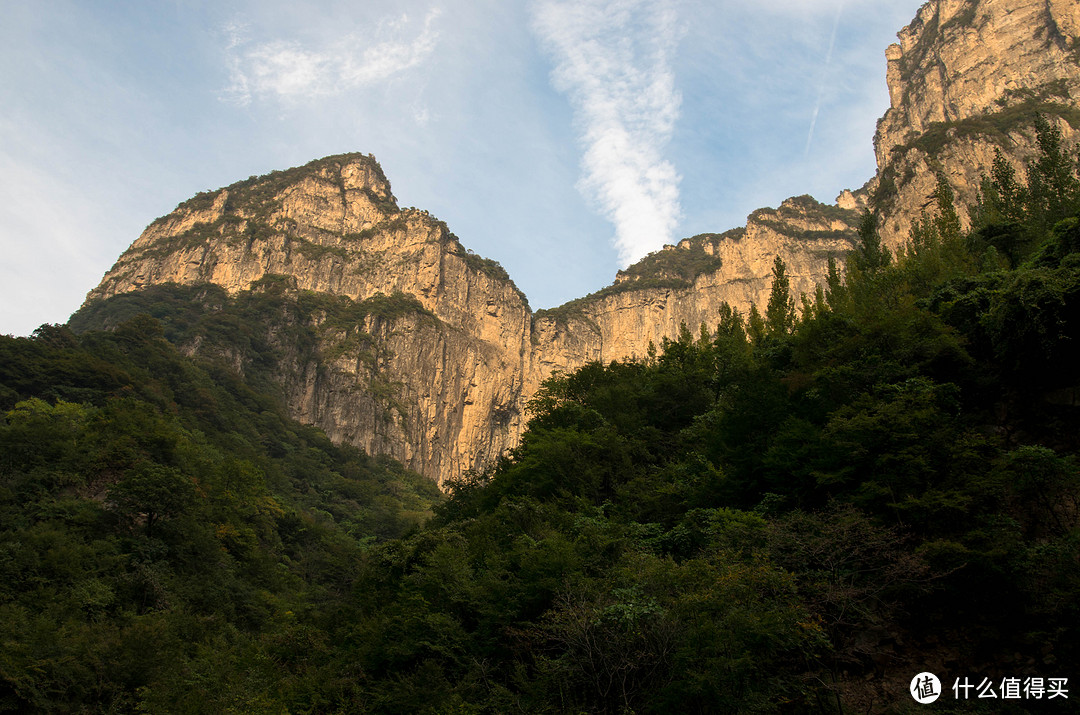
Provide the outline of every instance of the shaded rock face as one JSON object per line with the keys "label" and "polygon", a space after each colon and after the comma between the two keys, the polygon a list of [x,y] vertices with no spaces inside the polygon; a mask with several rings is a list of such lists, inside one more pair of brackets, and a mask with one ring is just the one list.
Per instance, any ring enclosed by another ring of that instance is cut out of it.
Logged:
{"label": "shaded rock face", "polygon": [[[1040,111],[1072,138],[1080,120],[1073,98],[1080,89],[1080,4],[1073,0],[930,0],[886,53],[891,107],[879,123],[875,143],[879,172],[861,190],[843,192],[832,207],[803,196],[751,214],[745,228],[685,239],[620,272],[613,285],[561,307],[535,313],[499,265],[468,252],[442,222],[423,211],[398,208],[386,178],[372,157],[356,154],[336,156],[197,196],[148,227],[88,296],[87,303],[161,284],[216,284],[232,294],[259,288],[259,280],[282,275],[292,291],[310,291],[364,301],[403,293],[412,310],[366,314],[354,325],[339,326],[320,314],[302,318],[321,326],[314,350],[289,344],[279,316],[268,318],[265,328],[278,356],[274,372],[295,417],[374,454],[387,454],[441,483],[492,462],[517,443],[527,421],[524,406],[546,377],[593,362],[640,357],[682,328],[714,327],[722,302],[745,312],[768,301],[774,257],[785,259],[794,295],[812,294],[825,277],[830,256],[841,262],[854,243],[859,211],[872,206],[880,211],[883,239],[894,249],[902,244],[933,193],[938,171],[951,182],[960,205],[970,205],[999,148],[1019,169],[1034,150],[1033,114]],[[198,340],[185,348],[199,353]]]}
{"label": "shaded rock face", "polygon": [[1020,170],[1035,151],[1033,116],[1037,111],[1059,126],[1067,142],[1076,142],[1080,119],[1076,98],[1080,96],[1080,4],[1073,0],[931,0],[922,6],[913,22],[898,33],[899,42],[886,49],[887,75],[891,106],[879,123],[874,141],[879,172],[869,187],[876,195],[885,242],[895,249],[907,239],[913,219],[917,219],[936,186],[936,172],[942,173],[956,192],[958,205],[974,204],[981,174],[988,173],[997,149]]}
{"label": "shaded rock face", "polygon": [[[148,227],[87,297],[87,303],[161,284],[216,284],[231,294],[260,288],[261,279],[284,276],[291,291],[312,291],[362,301],[401,293],[415,300],[416,310],[390,315],[368,314],[358,325],[322,330],[315,353],[298,350],[274,327],[282,317],[269,317],[265,328],[280,357],[274,371],[295,418],[324,429],[332,439],[355,444],[374,454],[388,454],[440,483],[486,465],[515,445],[525,425],[524,405],[544,380],[558,370],[571,370],[592,361],[645,356],[649,345],[676,335],[681,325],[714,327],[721,301],[746,311],[751,303],[765,304],[770,288],[773,257],[780,253],[788,263],[793,289],[812,292],[831,255],[841,258],[850,249],[854,212],[823,206],[808,197],[789,200],[778,209],[755,211],[745,230],[688,239],[643,261],[634,277],[581,301],[572,314],[535,314],[499,265],[466,251],[443,223],[423,211],[397,208],[388,182],[372,157],[356,154],[331,157],[195,197]],[[199,353],[198,340],[186,349]],[[317,324],[323,316],[304,317]]]}

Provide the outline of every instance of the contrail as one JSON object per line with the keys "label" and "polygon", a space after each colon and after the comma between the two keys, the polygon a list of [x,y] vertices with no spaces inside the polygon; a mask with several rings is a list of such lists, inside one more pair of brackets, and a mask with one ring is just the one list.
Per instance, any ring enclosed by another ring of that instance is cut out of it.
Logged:
{"label": "contrail", "polygon": [[806,145],[804,153],[804,157],[808,156],[812,141],[820,108],[822,102],[826,79],[830,67],[838,29],[843,7],[843,1],[838,4],[824,66],[822,70],[816,101],[812,114]]}

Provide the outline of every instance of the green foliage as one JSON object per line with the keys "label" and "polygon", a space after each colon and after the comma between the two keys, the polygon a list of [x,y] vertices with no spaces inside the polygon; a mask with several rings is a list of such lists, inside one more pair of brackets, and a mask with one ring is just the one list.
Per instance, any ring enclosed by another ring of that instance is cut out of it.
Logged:
{"label": "green foliage", "polygon": [[[1036,115],[1035,124],[1038,153],[1026,166],[1024,183],[1017,178],[1015,169],[997,152],[990,175],[983,177],[977,204],[972,216],[975,231],[971,241],[987,250],[991,248],[1003,255],[1013,267],[1027,261],[1040,265],[1055,265],[1073,250],[1072,218],[1080,211],[1080,164],[1075,157],[1067,155],[1063,149],[1060,129],[1041,115]],[[1051,240],[1046,240],[1048,232],[1053,235]]]}
{"label": "green foliage", "polygon": [[355,566],[373,543],[399,537],[422,521],[438,494],[432,483],[395,465],[331,443],[320,431],[291,422],[275,399],[255,392],[232,373],[195,364],[162,339],[162,324],[144,315],[118,325],[112,333],[87,332],[78,336],[62,326],[43,326],[32,339],[0,338],[0,382],[7,390],[0,421],[0,631],[0,709],[7,711],[248,711],[302,707],[309,687],[340,704],[351,687],[338,678],[324,637],[329,617],[344,605],[356,579]]}
{"label": "green foliage", "polygon": [[579,320],[585,322],[591,329],[598,330],[595,324],[587,318],[587,308],[604,298],[628,292],[651,290],[686,290],[693,284],[681,278],[643,278],[635,280],[627,280],[615,283],[581,298],[574,299],[556,308],[537,310],[534,314],[535,319],[551,318],[562,324],[566,324],[569,320]]}
{"label": "green foliage", "polygon": [[[222,288],[208,284],[188,286],[162,285],[88,304],[73,316],[68,324],[77,332],[110,328],[144,313],[158,320],[164,336],[176,345],[197,346],[200,358],[214,363],[217,370],[234,370],[239,363],[252,386],[267,394],[280,395],[279,357],[287,350],[303,365],[321,361],[331,362],[346,355],[373,364],[380,357],[378,344],[364,327],[415,315],[422,323],[439,330],[439,321],[412,296],[401,293],[389,295],[377,294],[362,301],[310,291],[297,291],[294,277],[266,274],[249,289],[229,296]],[[374,391],[376,374],[371,375],[370,391]]]}
{"label": "green foliage", "polygon": [[298,250],[300,254],[311,261],[320,261],[329,256],[335,256],[343,261],[348,260],[352,253],[347,249],[341,246],[329,246],[296,237],[290,237],[288,242],[290,246]]}
{"label": "green foliage", "polygon": [[1018,103],[1011,104],[1000,110],[970,117],[958,121],[933,123],[910,144],[893,148],[893,152],[901,154],[913,149],[918,149],[930,156],[936,156],[947,143],[961,138],[972,137],[991,140],[1003,145],[1007,145],[1009,135],[1017,130],[1031,126],[1037,117],[1053,116],[1063,119],[1075,128],[1080,128],[1080,111],[1071,105],[1054,101],[1054,96],[1040,96],[1029,97]]}
{"label": "green foliage", "polygon": [[[528,406],[531,421],[518,449],[494,469],[453,486],[451,500],[438,508],[437,528],[461,535],[459,563],[470,565],[472,612],[453,611],[478,639],[498,630],[483,603],[529,585],[496,569],[496,590],[483,595],[492,564],[515,563],[521,549],[547,546],[561,555],[563,581],[539,580],[528,610],[502,611],[513,622],[511,643],[487,640],[481,651],[498,654],[499,685],[469,700],[497,710],[509,697],[527,709],[558,712],[846,710],[873,697],[876,664],[887,660],[913,669],[944,652],[971,671],[1021,652],[1043,670],[1076,661],[1076,563],[1078,484],[1073,345],[1080,220],[1071,217],[1044,231],[1025,212],[1018,227],[1035,241],[1027,264],[1010,269],[981,242],[982,230],[964,235],[949,184],[942,179],[910,249],[893,259],[881,248],[872,213],[862,217],[859,247],[844,276],[833,266],[826,286],[795,322],[782,261],[776,265],[771,307],[746,319],[725,305],[714,328],[666,341],[643,362],[593,364],[547,381]],[[439,661],[463,683],[472,671],[445,657]]]}
{"label": "green foliage", "polygon": [[380,222],[370,227],[357,232],[350,232],[342,234],[342,239],[349,242],[362,242],[380,233],[389,233],[406,230],[407,226],[406,220],[399,215],[394,218]]}
{"label": "green foliage", "polygon": [[[225,197],[221,216],[215,220],[198,222],[176,235],[158,239],[149,245],[131,250],[143,259],[161,258],[174,253],[195,250],[219,241],[247,245],[277,237],[284,241],[308,260],[320,260],[332,255],[345,260],[357,258],[358,252],[342,246],[328,246],[295,234],[296,221],[280,217],[281,197],[286,189],[304,180],[313,180],[333,184],[344,198],[346,190],[342,170],[348,164],[365,163],[379,181],[389,187],[381,168],[372,156],[353,153],[331,156],[311,162],[303,166],[252,177],[216,191],[200,193],[177,207],[180,212],[206,212]],[[393,196],[384,197],[365,187],[362,191],[385,218],[398,212]],[[401,227],[402,218],[382,220],[377,226],[358,233],[344,234],[342,238],[348,241],[362,240],[377,231],[391,231]],[[164,226],[175,213],[155,219],[151,227]],[[279,218],[271,220],[276,212]]]}
{"label": "green foliage", "polygon": [[534,315],[536,319],[551,318],[564,325],[573,319],[582,321],[592,328],[596,327],[586,318],[588,307],[607,297],[628,292],[651,290],[685,290],[691,288],[696,278],[700,275],[718,270],[721,266],[721,259],[715,252],[715,247],[722,240],[740,240],[745,233],[744,227],[717,234],[701,234],[681,241],[679,246],[653,252],[639,261],[620,272],[624,279],[602,289],[554,308],[537,310]]}
{"label": "green foliage", "polygon": [[[235,298],[211,287],[165,287],[86,308],[67,327],[43,326],[32,339],[0,339],[0,642],[0,707],[16,711],[715,713],[901,711],[909,701],[890,684],[939,661],[956,671],[1056,678],[1080,662],[1080,469],[1075,367],[1080,326],[1080,223],[1068,169],[1050,132],[1023,180],[996,164],[972,233],[962,233],[951,187],[942,179],[909,249],[894,258],[881,249],[872,213],[862,217],[859,246],[843,276],[832,261],[827,283],[795,320],[785,265],[777,259],[770,305],[745,317],[723,305],[714,324],[682,329],[639,361],[594,363],[547,380],[528,405],[530,421],[519,446],[494,466],[460,480],[421,526],[433,489],[388,461],[372,460],[286,418],[271,394],[255,391],[230,368],[240,354],[247,378],[273,384],[265,354],[284,338],[311,351],[376,349],[361,325],[407,315],[433,321],[409,296],[379,296],[363,303],[299,292],[288,278],[269,276]],[[163,338],[185,344],[197,336],[224,359],[197,364],[180,356]]]}
{"label": "green foliage", "polygon": [[804,213],[808,213],[829,221],[841,221],[853,227],[857,225],[858,215],[851,210],[845,209],[833,204],[823,204],[807,194],[787,199],[778,211],[781,216],[786,216],[790,210],[794,210]]}
{"label": "green foliage", "polygon": [[[349,153],[324,157],[301,166],[250,177],[225,188],[229,193],[229,204],[252,207],[256,216],[265,214],[273,200],[285,189],[305,179],[317,177],[341,183],[340,169],[347,164],[359,162],[367,164],[382,184],[390,186],[381,168],[372,156],[356,153]],[[200,193],[177,208],[192,210],[206,210],[217,200],[222,190]],[[392,200],[388,202],[369,192],[369,197],[386,212],[396,210],[396,205]]]}
{"label": "green foliage", "polygon": [[1028,214],[1036,219],[1044,230],[1062,220],[1080,208],[1080,180],[1077,175],[1077,157],[1065,155],[1060,128],[1041,115],[1037,115],[1035,125],[1038,149],[1035,159],[1027,167],[1027,185]]}
{"label": "green foliage", "polygon": [[774,260],[772,286],[765,314],[765,330],[767,335],[774,336],[787,335],[795,326],[795,309],[794,300],[790,291],[790,283],[786,273],[786,267],[781,257],[777,255]]}
{"label": "green foliage", "polygon": [[891,206],[898,196],[897,177],[896,165],[900,162],[892,161],[879,171],[878,183],[871,197],[871,204],[876,212],[881,212],[887,207]]}
{"label": "green foliage", "polygon": [[[854,269],[863,273],[872,274],[888,266],[891,260],[891,255],[888,249],[881,244],[881,239],[878,230],[878,218],[875,212],[865,211],[861,217],[858,230],[859,243],[855,250],[848,259]],[[837,273],[834,260],[830,266],[829,279],[830,285],[836,281]]]}
{"label": "green foliage", "polygon": [[939,15],[935,11],[922,26],[914,46],[904,52],[901,58],[900,70],[901,78],[905,83],[911,80],[914,73],[925,63],[928,56],[933,50],[934,46],[940,41],[940,35],[941,25]]}
{"label": "green foliage", "polygon": [[[508,284],[519,297],[527,308],[528,306],[528,298],[515,284],[505,269],[498,261],[483,257],[468,249],[461,249],[457,243],[459,249],[451,254],[460,257],[472,271],[481,273],[496,281]],[[455,243],[457,238],[449,234],[454,239]]]}
{"label": "green foliage", "polygon": [[715,254],[715,247],[720,241],[740,239],[746,230],[739,228],[720,234],[702,234],[680,241],[677,247],[652,252],[622,272],[634,281],[651,280],[680,280],[690,284],[701,274],[714,272],[721,267],[721,258]]}
{"label": "green foliage", "polygon": [[107,502],[115,512],[129,519],[144,521],[146,537],[152,537],[154,523],[183,514],[195,499],[195,489],[190,479],[184,477],[177,469],[151,462],[140,464],[119,479],[107,492]]}
{"label": "green foliage", "polygon": [[[782,235],[805,241],[841,238],[850,238],[852,232],[848,229],[857,226],[858,216],[856,212],[833,205],[822,204],[808,194],[786,199],[778,209],[760,209],[750,214],[747,220],[764,225]],[[831,223],[842,222],[850,228],[820,230],[796,228],[797,223],[803,223],[808,219]]]}
{"label": "green foliage", "polygon": [[1015,170],[997,149],[993,162],[990,176],[983,176],[975,209],[972,213],[972,223],[982,231],[979,238],[997,253],[1003,254],[1012,265],[1018,264],[1030,249],[1027,236],[1021,235],[1020,226],[1024,221],[1029,201],[1027,187],[1017,179]]}
{"label": "green foliage", "polygon": [[[898,169],[908,151],[917,150],[931,158],[939,155],[947,144],[968,137],[991,141],[1005,148],[1013,142],[1010,137],[1018,132],[1034,130],[1043,161],[1049,156],[1046,152],[1052,145],[1047,130],[1053,131],[1049,118],[1063,120],[1075,129],[1080,127],[1080,112],[1071,104],[1058,101],[1069,93],[1060,83],[1050,83],[1036,91],[1026,91],[1009,95],[999,101],[1000,109],[957,121],[933,123],[911,143],[890,147],[890,160],[881,172],[872,203],[879,212],[890,206],[897,196],[897,183],[906,184],[914,177],[914,165],[910,161],[902,177]],[[1018,186],[1007,178],[1016,174],[1001,160],[994,163],[992,179],[1005,193],[998,197],[993,197],[993,190],[987,191],[987,180],[983,182],[982,197],[973,211],[977,217],[985,212],[984,203],[1000,198],[1009,202],[1010,207],[1015,207],[1018,198],[1014,191]],[[1051,180],[1051,185],[1059,187],[1068,182],[1060,168],[1069,163],[1050,161],[1058,167],[1055,180]],[[1008,215],[1011,220],[1020,220],[1013,212]],[[1036,230],[1044,230],[1053,224],[1052,221]]]}

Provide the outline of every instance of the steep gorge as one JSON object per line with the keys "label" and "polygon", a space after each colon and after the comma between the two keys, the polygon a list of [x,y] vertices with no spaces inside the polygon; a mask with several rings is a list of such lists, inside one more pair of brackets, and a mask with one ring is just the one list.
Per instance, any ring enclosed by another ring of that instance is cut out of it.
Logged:
{"label": "steep gorge", "polygon": [[[962,203],[970,203],[997,147],[1019,166],[1033,149],[1032,117],[1037,110],[1053,118],[1072,138],[1080,25],[1078,5],[1068,0],[931,0],[886,52],[892,106],[879,124],[875,143],[880,171],[862,190],[844,193],[832,207],[803,196],[751,214],[744,228],[685,239],[620,272],[614,285],[555,309],[535,312],[499,265],[466,250],[445,224],[420,209],[399,209],[384,175],[373,157],[357,154],[335,156],[196,196],[148,227],[90,294],[74,325],[101,327],[117,320],[106,308],[118,298],[161,286],[218,286],[226,296],[203,301],[206,312],[229,313],[245,295],[273,295],[253,329],[274,350],[271,371],[293,415],[369,452],[390,455],[440,483],[488,463],[516,444],[527,420],[523,406],[548,375],[593,361],[643,357],[651,344],[676,335],[681,326],[713,325],[723,301],[743,311],[767,301],[775,255],[786,261],[794,294],[811,293],[824,276],[830,255],[840,260],[853,247],[859,208],[875,205],[883,216],[883,235],[895,249],[931,196],[937,173],[946,175]],[[186,333],[182,347],[193,353],[230,352],[195,329]],[[255,357],[238,350],[226,356],[242,371]],[[332,296],[334,301],[311,301],[311,295]]]}

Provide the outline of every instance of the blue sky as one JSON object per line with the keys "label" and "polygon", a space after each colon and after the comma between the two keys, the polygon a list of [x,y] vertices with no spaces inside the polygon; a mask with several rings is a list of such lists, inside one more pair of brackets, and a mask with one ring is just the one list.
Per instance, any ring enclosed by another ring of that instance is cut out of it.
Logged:
{"label": "blue sky", "polygon": [[400,205],[424,208],[446,221],[466,246],[503,264],[536,308],[556,305],[607,285],[622,265],[681,237],[740,226],[750,211],[806,192],[825,202],[873,176],[873,126],[887,107],[884,49],[922,4],[915,0],[524,0],[286,1],[270,0],[94,0],[5,0],[0,40],[0,333],[27,334],[43,322],[64,322],[146,224],[195,193],[331,154],[356,151],[374,154],[388,175]]}

